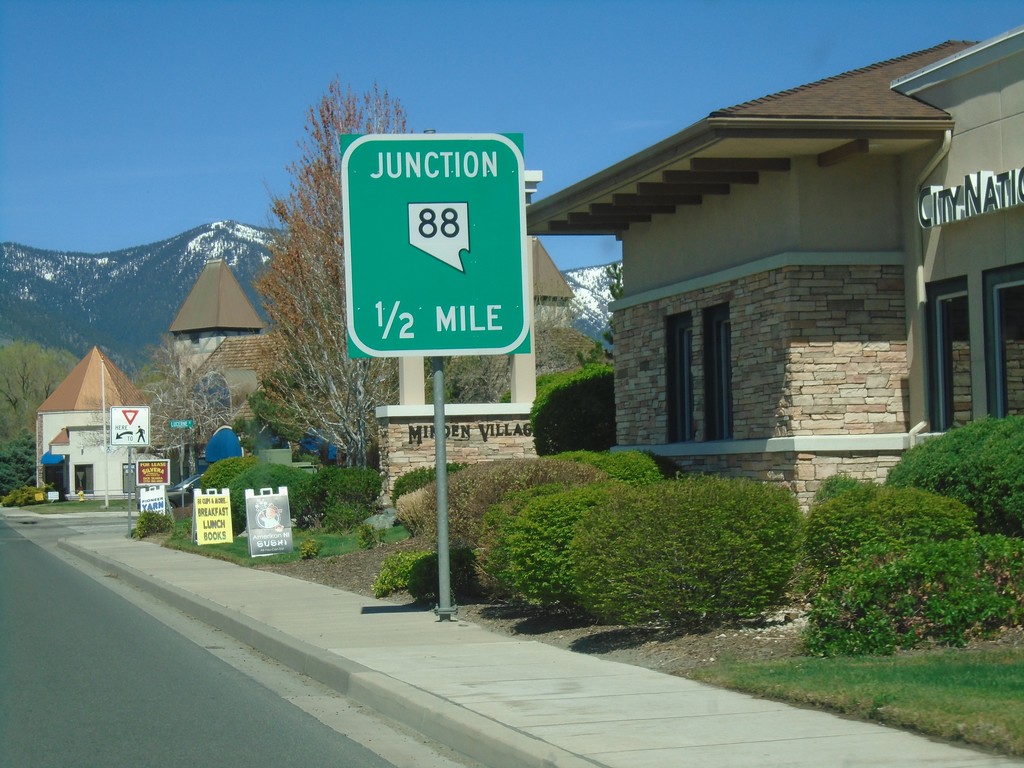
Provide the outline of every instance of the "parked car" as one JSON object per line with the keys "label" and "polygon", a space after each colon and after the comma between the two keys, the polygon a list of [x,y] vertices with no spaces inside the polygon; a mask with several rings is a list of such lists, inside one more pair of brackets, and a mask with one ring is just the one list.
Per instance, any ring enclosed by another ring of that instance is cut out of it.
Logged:
{"label": "parked car", "polygon": [[173,507],[183,507],[191,504],[194,491],[198,484],[202,474],[195,474],[183,480],[178,483],[168,487],[166,491],[169,503]]}

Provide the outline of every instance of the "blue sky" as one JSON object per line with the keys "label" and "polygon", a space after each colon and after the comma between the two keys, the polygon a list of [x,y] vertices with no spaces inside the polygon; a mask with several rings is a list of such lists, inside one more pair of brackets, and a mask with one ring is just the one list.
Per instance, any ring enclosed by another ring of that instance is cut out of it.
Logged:
{"label": "blue sky", "polygon": [[[523,133],[527,168],[544,171],[539,197],[554,193],[684,128],[720,108],[955,39],[984,40],[1024,24],[1022,0],[822,0],[804,1],[657,0],[387,1],[327,0],[167,2],[0,0],[0,239],[34,247],[95,253],[155,242],[207,222],[226,219],[267,226],[270,194],[288,191],[287,165],[298,158],[307,108],[317,102],[333,78],[361,93],[376,82],[405,105],[412,131]],[[544,242],[560,269],[607,263],[620,257],[614,238],[551,237]]]}

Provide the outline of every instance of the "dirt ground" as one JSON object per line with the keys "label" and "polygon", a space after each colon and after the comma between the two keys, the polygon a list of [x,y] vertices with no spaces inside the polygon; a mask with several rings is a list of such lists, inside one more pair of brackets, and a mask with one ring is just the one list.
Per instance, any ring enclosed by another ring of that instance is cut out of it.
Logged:
{"label": "dirt ground", "polygon": [[[479,602],[459,605],[456,620],[471,622],[494,631],[548,643],[553,645],[686,677],[691,670],[725,660],[768,660],[800,655],[800,631],[805,623],[804,605],[783,610],[758,622],[718,627],[708,631],[688,633],[657,626],[631,627],[600,625],[584,617],[526,605]],[[408,540],[403,542],[335,557],[261,566],[259,568],[372,597],[372,586],[385,556],[399,549],[428,549],[420,542]],[[409,596],[402,594],[388,598],[396,602],[409,603]]]}

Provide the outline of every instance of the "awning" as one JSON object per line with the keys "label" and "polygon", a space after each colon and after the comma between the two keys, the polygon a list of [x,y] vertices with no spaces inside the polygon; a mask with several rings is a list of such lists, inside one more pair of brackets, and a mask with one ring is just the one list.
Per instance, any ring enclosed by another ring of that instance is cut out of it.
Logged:
{"label": "awning", "polygon": [[43,466],[61,464],[65,459],[65,455],[56,454],[48,451],[42,455],[40,462]]}

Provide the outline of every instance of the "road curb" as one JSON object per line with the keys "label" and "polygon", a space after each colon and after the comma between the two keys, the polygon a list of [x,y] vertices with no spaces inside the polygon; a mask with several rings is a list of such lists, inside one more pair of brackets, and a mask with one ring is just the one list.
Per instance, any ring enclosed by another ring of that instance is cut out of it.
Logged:
{"label": "road curb", "polygon": [[229,635],[299,673],[306,675],[346,697],[492,768],[594,768],[597,763],[558,748],[431,693],[296,638],[238,612],[145,574],[140,571],[66,539],[57,542],[62,549],[196,619]]}

